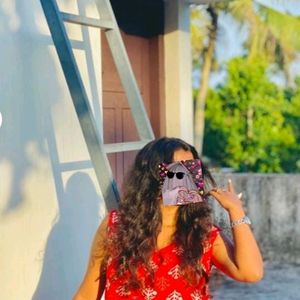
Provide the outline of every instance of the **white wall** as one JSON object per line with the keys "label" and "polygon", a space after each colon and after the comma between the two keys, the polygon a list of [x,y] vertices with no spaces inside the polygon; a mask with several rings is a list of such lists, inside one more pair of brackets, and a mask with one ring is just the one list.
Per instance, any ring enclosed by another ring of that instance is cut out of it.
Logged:
{"label": "white wall", "polygon": [[[93,171],[90,167],[88,154],[56,53],[51,40],[39,0],[0,0],[0,110],[3,120],[0,132],[0,300],[25,300],[29,299],[58,300],[70,299],[83,275],[92,237],[105,212],[102,198]],[[73,25],[67,27],[72,39],[77,39],[75,53],[80,66],[98,123],[101,119],[100,94],[101,86],[100,35],[97,29],[90,30]],[[90,3],[94,0],[79,0],[81,14],[97,17],[95,7]],[[78,9],[76,1],[60,0],[60,6],[66,11],[75,13]],[[77,164],[83,161],[86,168],[80,170]]]}
{"label": "white wall", "polygon": [[191,53],[190,30],[190,11],[188,1],[182,0],[165,0],[165,25],[164,46],[165,90],[165,95],[166,107],[165,111],[166,127],[166,135],[172,137],[178,137],[192,144],[194,143],[194,129],[193,125],[194,121],[192,91],[192,62]]}
{"label": "white wall", "polygon": [[[75,113],[39,0],[0,0],[0,110],[3,120],[0,132],[0,300],[7,300],[64,300],[70,299],[82,278],[86,264],[91,241],[95,231],[105,212],[104,205]],[[167,135],[180,137],[192,143],[193,134],[192,130],[193,118],[192,113],[190,49],[188,26],[188,7],[184,0],[177,0],[175,8],[168,2],[168,27],[165,41],[166,71],[166,105]],[[73,25],[67,25],[68,32],[73,41],[73,48],[83,76],[99,130],[101,130],[101,73],[100,32],[96,29],[88,29]],[[60,8],[67,12],[85,14],[91,17],[98,17],[93,0],[58,0]]]}

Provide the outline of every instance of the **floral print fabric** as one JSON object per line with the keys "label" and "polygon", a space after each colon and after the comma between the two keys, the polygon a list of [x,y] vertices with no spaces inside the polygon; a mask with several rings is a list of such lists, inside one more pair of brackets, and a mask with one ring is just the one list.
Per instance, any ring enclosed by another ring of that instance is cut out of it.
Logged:
{"label": "floral print fabric", "polygon": [[[190,286],[187,281],[181,273],[180,266],[180,255],[184,252],[182,248],[178,247],[174,242],[165,247],[154,252],[149,263],[154,273],[154,280],[152,281],[147,280],[145,271],[141,265],[138,269],[138,274],[142,282],[144,282],[144,289],[125,290],[123,285],[126,280],[126,277],[116,280],[112,279],[116,271],[113,261],[109,260],[107,268],[106,278],[105,299],[112,300],[124,299],[141,300],[160,300],[164,299],[169,300],[206,300],[211,299],[209,293],[205,278],[201,279],[198,285]],[[214,241],[219,233],[219,229],[213,226],[208,239],[204,246],[204,252],[199,263],[201,263],[204,270],[209,275],[212,265],[212,245]],[[118,215],[117,211],[111,211],[109,219],[109,228],[113,227],[114,223],[118,222]]]}

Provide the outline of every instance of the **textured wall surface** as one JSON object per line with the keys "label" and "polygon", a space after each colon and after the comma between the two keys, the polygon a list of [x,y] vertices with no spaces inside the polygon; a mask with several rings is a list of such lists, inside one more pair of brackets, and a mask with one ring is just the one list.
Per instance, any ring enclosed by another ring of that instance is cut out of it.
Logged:
{"label": "textured wall surface", "polygon": [[[300,175],[288,174],[227,174],[215,173],[214,176],[219,186],[226,187],[229,178],[231,178],[238,193],[243,192],[242,198],[248,215],[251,219],[253,224],[252,226],[256,237],[262,250],[265,259],[283,261],[293,263],[300,263],[300,183]],[[215,217],[218,224],[223,228],[225,232],[230,231],[228,227],[228,217],[227,212],[214,201],[212,201],[215,212]]]}
{"label": "textured wall surface", "polygon": [[[3,120],[0,130],[0,249],[1,255],[0,300],[39,300],[70,299],[81,282],[86,267],[92,239],[105,211],[103,200],[90,160],[66,83],[49,32],[39,0],[20,1],[0,0],[0,109]],[[88,93],[98,127],[102,122],[100,111],[101,99],[101,59],[99,30],[69,24],[66,28],[73,41],[73,50]],[[59,0],[60,9],[70,13],[80,13],[92,17],[98,17],[92,5],[92,0],[71,1],[67,0]]]}

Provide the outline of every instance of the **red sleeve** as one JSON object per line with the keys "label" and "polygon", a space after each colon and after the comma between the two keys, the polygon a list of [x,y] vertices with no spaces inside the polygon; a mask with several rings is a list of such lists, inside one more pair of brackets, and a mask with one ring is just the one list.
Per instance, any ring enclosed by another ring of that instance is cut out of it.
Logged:
{"label": "red sleeve", "polygon": [[210,244],[213,245],[214,242],[219,234],[220,234],[221,228],[218,227],[214,225],[213,226],[211,230],[209,240],[210,240]]}
{"label": "red sleeve", "polygon": [[118,223],[119,219],[119,212],[117,210],[113,210],[109,212],[108,221],[108,227],[110,228],[114,227],[114,224]]}

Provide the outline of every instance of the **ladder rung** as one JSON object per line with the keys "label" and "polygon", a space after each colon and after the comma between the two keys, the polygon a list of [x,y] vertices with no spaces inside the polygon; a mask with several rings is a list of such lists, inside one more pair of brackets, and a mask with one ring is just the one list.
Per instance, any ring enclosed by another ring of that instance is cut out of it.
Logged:
{"label": "ladder rung", "polygon": [[[140,149],[147,144],[151,140],[142,140],[144,141],[132,142],[116,143],[108,144],[104,144],[104,148],[106,153],[113,153],[129,151],[138,150]],[[83,160],[85,161],[80,161],[70,162],[60,163],[60,171],[63,172],[76,170],[83,169],[88,169],[93,167],[92,164],[93,163],[89,160]]]}
{"label": "ladder rung", "polygon": [[61,14],[63,21],[70,23],[94,27],[103,29],[108,30],[114,29],[114,25],[113,22],[105,20],[101,20],[93,18],[86,17],[73,14],[65,13],[66,12],[61,12]]}
{"label": "ladder rung", "polygon": [[144,146],[149,142],[152,140],[141,140],[143,141],[133,142],[116,143],[110,144],[104,144],[104,149],[106,153],[112,153],[129,151],[138,150],[142,148]]}
{"label": "ladder rung", "polygon": [[59,166],[59,171],[61,172],[65,172],[77,170],[88,169],[93,167],[92,163],[90,160],[86,160],[84,161],[80,161],[70,162],[60,163]]}

